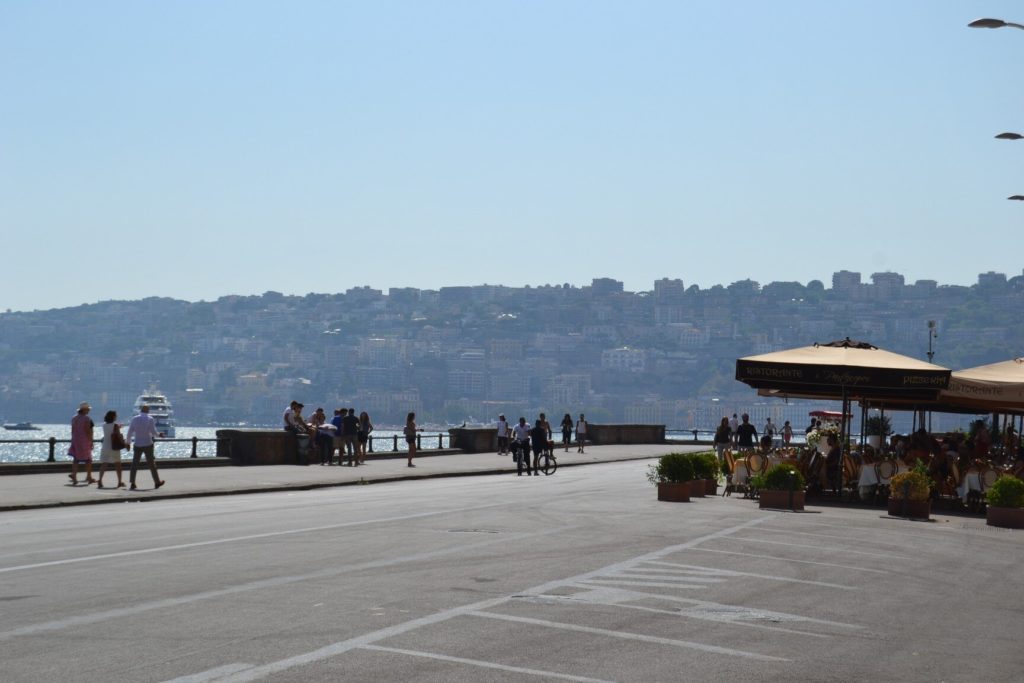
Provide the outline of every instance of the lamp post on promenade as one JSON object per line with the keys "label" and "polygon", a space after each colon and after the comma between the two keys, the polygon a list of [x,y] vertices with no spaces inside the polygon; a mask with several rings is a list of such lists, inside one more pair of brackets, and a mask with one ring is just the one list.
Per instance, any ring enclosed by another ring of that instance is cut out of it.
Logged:
{"label": "lamp post on promenade", "polygon": [[[994,29],[1008,27],[1024,30],[1024,24],[1015,23],[995,18],[980,18],[969,23],[967,26],[971,28],[979,28]],[[1024,135],[1012,132],[1005,132],[994,136],[998,139],[1009,140],[1018,140],[1024,138]],[[1007,198],[1009,200],[1024,201],[1024,195],[1013,195]]]}
{"label": "lamp post on promenade", "polygon": [[[933,349],[933,340],[937,339],[936,320],[928,320],[927,324],[928,330],[928,349],[927,354],[928,362],[932,364],[935,351]],[[927,427],[929,432],[931,432],[932,424],[932,412],[928,410],[927,419]]]}
{"label": "lamp post on promenade", "polygon": [[969,23],[967,27],[976,28],[987,28],[991,29],[1007,27],[1017,28],[1024,30],[1024,25],[993,18],[980,18]]}

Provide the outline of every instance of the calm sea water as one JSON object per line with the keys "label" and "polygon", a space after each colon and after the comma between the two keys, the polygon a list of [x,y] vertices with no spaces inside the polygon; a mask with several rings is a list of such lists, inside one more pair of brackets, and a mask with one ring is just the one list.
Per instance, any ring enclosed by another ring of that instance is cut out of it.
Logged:
{"label": "calm sea water", "polygon": [[[70,438],[70,424],[39,424],[40,431],[0,431],[0,463],[45,462],[49,455],[49,437],[56,437],[55,459],[59,462],[70,462],[67,452]],[[215,439],[217,431],[226,427],[192,427],[176,425],[175,439],[185,439],[189,441],[158,441],[156,448],[156,457],[171,458],[189,457],[191,453],[191,438]],[[391,451],[393,447],[393,436],[399,436],[399,450],[405,450],[401,432],[391,429],[377,429],[372,433],[375,440],[374,447],[375,451]],[[421,442],[424,449],[438,448],[438,434],[441,430],[424,429]],[[212,457],[216,455],[216,443],[200,441],[197,446],[197,457]],[[94,461],[99,461],[99,443],[94,448]],[[96,436],[103,435],[97,423]],[[444,446],[448,447],[448,439],[445,431]]]}

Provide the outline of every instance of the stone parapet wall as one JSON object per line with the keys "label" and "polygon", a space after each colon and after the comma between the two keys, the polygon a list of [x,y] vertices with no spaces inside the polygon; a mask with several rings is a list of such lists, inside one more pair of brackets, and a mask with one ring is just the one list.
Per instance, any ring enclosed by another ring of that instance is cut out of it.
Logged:
{"label": "stone parapet wall", "polygon": [[283,430],[226,429],[215,432],[218,439],[217,456],[231,458],[236,465],[262,465],[299,464],[296,436]]}

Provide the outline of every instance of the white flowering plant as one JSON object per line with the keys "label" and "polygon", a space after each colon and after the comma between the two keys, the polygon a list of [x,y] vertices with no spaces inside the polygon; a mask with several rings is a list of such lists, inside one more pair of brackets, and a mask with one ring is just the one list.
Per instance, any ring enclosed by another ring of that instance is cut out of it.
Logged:
{"label": "white flowering plant", "polygon": [[840,437],[841,431],[838,425],[827,423],[810,432],[807,436],[807,442],[810,446],[817,447],[821,444],[827,443],[827,438],[829,434],[834,435],[838,441]]}

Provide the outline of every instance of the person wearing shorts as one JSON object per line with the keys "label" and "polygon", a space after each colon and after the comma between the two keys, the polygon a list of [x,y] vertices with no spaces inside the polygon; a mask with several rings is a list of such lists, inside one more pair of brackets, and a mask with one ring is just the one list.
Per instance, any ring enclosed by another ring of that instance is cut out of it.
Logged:
{"label": "person wearing shorts", "polygon": [[406,424],[403,430],[408,448],[408,458],[407,467],[415,467],[412,461],[415,456],[417,451],[416,436],[416,432],[420,431],[415,422],[415,412],[408,413]]}

